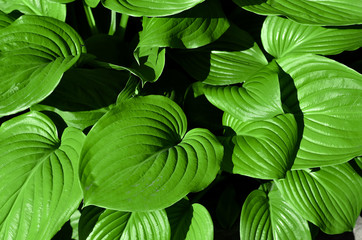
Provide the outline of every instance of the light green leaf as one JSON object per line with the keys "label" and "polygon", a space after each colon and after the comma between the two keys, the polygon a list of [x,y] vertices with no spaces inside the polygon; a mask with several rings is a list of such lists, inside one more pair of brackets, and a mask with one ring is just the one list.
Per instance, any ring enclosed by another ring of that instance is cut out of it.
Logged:
{"label": "light green leaf", "polygon": [[37,112],[30,112],[14,118],[2,124],[0,128],[0,189],[1,193],[0,198],[0,239],[13,239],[26,240],[50,239],[63,225],[77,208],[82,198],[81,190],[78,178],[78,168],[79,154],[85,137],[82,132],[73,128],[67,128],[63,133],[61,141],[58,139],[56,127],[45,115]]}
{"label": "light green leaf", "polygon": [[236,86],[213,86],[205,85],[203,89],[206,97],[212,104],[243,122],[245,121],[254,120],[268,119],[283,113],[281,102],[278,78],[278,68],[274,61],[272,63],[262,69],[244,83],[242,87]]}
{"label": "light green leaf", "polygon": [[79,220],[78,232],[79,234],[79,240],[86,240],[89,235],[93,230],[93,229],[97,222],[99,217],[105,210],[105,209],[93,206],[89,206],[84,208],[83,208],[81,212],[81,216]]}
{"label": "light green leaf", "polygon": [[[91,229],[90,230],[89,235],[84,235],[79,240],[127,240],[140,239],[151,240],[155,239],[160,240],[166,240],[170,239],[170,227],[165,210],[161,210],[149,212],[124,212],[106,209],[102,211],[102,209],[91,206],[89,206],[87,212],[86,219],[92,219],[90,226],[83,226]],[[83,214],[82,212],[81,221],[88,225],[88,223],[83,220]]]}
{"label": "light green leaf", "polygon": [[140,33],[140,38],[139,47],[160,47],[183,48],[197,48],[210,43],[216,40],[227,30],[230,25],[222,10],[221,5],[217,0],[211,0],[197,6],[189,10],[174,16],[157,18],[143,18],[143,29]]}
{"label": "light green leaf", "polygon": [[286,177],[276,182],[281,192],[284,199],[302,216],[309,221],[320,227],[323,232],[330,234],[337,234],[352,230],[358,216],[362,208],[362,180],[361,176],[357,174],[349,164],[347,163],[338,165],[325,167],[315,171],[303,170],[288,171]]}
{"label": "light green leaf", "polygon": [[297,169],[317,167],[342,163],[362,154],[362,124],[361,120],[362,116],[362,75],[349,68],[344,65],[324,57],[310,54],[304,55],[291,54],[278,60],[278,62],[285,72],[289,73],[293,80],[280,84],[284,86],[282,91],[287,91],[288,96],[283,101],[293,106],[290,111],[302,118],[304,128],[299,150],[293,168]]}
{"label": "light green leaf", "polygon": [[50,0],[48,1],[59,3],[64,3],[62,4],[67,3],[73,2],[76,0]]}
{"label": "light green leaf", "polygon": [[262,28],[261,37],[263,45],[267,52],[277,58],[282,57],[290,53],[310,53],[326,55],[338,54],[346,50],[352,51],[362,47],[362,29],[349,29],[327,28],[316,26],[303,25],[290,20],[278,17],[267,17]]}
{"label": "light green leaf", "polygon": [[80,211],[78,210],[76,210],[70,217],[69,221],[73,231],[72,232],[72,239],[77,240],[79,240],[79,233],[78,235],[79,229],[79,222],[81,215]]}
{"label": "light green leaf", "polygon": [[183,199],[172,206],[166,209],[167,214],[171,227],[171,240],[192,240],[196,239],[211,240],[213,239],[214,235],[213,223],[210,215],[206,208],[200,204],[196,203],[190,204],[187,200]]}
{"label": "light green leaf", "polygon": [[231,159],[233,166],[232,172],[235,173],[261,179],[274,179],[284,177],[286,171],[290,169],[293,163],[295,155],[295,146],[297,142],[297,126],[294,118],[292,114],[287,114],[279,115],[273,118],[259,121],[253,121],[243,122],[225,113],[223,120],[223,125],[232,129],[235,135],[232,139],[231,147],[233,148]]}
{"label": "light green leaf", "polygon": [[82,130],[95,124],[116,102],[118,95],[125,86],[129,77],[129,73],[114,70],[102,69],[92,69],[74,68],[67,71],[64,75],[60,83],[51,94],[39,104],[37,104],[31,107],[32,110],[41,111],[52,111],[60,115],[69,126],[81,129]]}
{"label": "light green leaf", "polygon": [[191,51],[174,51],[171,56],[192,76],[199,81],[203,81],[205,84],[216,85],[226,85],[244,82],[253,76],[268,63],[263,53],[248,33],[235,26],[232,23],[228,30],[216,41],[204,47],[195,49]]}
{"label": "light green leaf", "polygon": [[6,12],[4,13],[9,13],[15,10],[17,10],[25,14],[32,15],[46,16],[55,18],[61,21],[65,21],[66,15],[66,5],[47,0],[0,0],[0,10]]}
{"label": "light green leaf", "polygon": [[0,11],[0,29],[4,28],[10,25],[14,20],[6,14],[4,12]]}
{"label": "light green leaf", "polygon": [[98,5],[101,0],[85,0],[86,4],[90,7],[94,8],[98,6]]}
{"label": "light green leaf", "polygon": [[118,105],[101,118],[94,126],[88,135],[82,152],[80,170],[80,177],[84,192],[86,205],[94,205],[124,211],[143,211],[161,209],[169,206],[181,199],[190,192],[200,191],[209,185],[214,179],[219,169],[223,153],[223,148],[212,133],[205,129],[193,129],[186,133],[187,125],[186,118],[181,108],[171,100],[164,96],[151,96],[132,98]]}
{"label": "light green leaf", "polygon": [[301,0],[232,0],[238,5],[249,11],[264,15],[284,15],[291,19],[304,24],[323,25],[337,26],[344,25],[349,25],[362,24],[362,0],[357,0],[353,1],[347,0],[309,1]]}
{"label": "light green leaf", "polygon": [[22,16],[7,27],[0,30],[0,117],[16,113],[26,109],[34,104],[39,102],[49,95],[55,88],[58,84],[64,72],[75,64],[84,50],[82,47],[83,43],[78,34],[68,25],[58,20],[49,17],[31,16]]}
{"label": "light green leaf", "polygon": [[183,11],[191,8],[206,0],[156,0],[150,1],[128,0],[102,0],[102,3],[105,7],[120,13],[138,17],[141,16],[164,16],[176,14]]}
{"label": "light green leaf", "polygon": [[308,222],[299,215],[299,213],[292,209],[291,205],[282,198],[280,192],[274,189],[270,192],[265,190],[261,187],[261,189],[252,191],[245,201],[242,209],[240,223],[240,239],[253,239],[257,240],[261,239],[266,240],[280,239],[299,240],[305,240],[312,239],[308,226]]}

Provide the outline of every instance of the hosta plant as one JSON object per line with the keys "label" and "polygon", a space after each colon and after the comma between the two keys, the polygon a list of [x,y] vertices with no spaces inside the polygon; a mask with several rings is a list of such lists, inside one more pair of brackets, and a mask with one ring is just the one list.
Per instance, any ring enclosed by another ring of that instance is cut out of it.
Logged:
{"label": "hosta plant", "polygon": [[289,239],[320,239],[329,235],[351,232],[362,209],[362,64],[359,49],[362,45],[362,1],[332,0],[326,1],[284,0],[269,1],[173,0],[0,0],[0,239],[8,240],[69,239],[83,240],[150,239],[158,240],[179,239],[201,240],[218,239]]}

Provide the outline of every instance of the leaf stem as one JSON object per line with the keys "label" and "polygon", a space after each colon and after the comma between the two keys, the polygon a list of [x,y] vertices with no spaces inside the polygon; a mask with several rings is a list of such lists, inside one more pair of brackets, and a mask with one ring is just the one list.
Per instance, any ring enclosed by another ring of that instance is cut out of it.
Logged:
{"label": "leaf stem", "polygon": [[123,41],[125,34],[125,32],[127,27],[129,16],[125,14],[122,14],[122,16],[120,22],[119,29],[119,33],[120,39],[122,39]]}
{"label": "leaf stem", "polygon": [[97,27],[96,24],[92,11],[92,9],[86,4],[84,0],[83,1],[83,5],[87,20],[91,31],[92,35],[98,34],[99,32]]}
{"label": "leaf stem", "polygon": [[117,14],[116,12],[112,10],[111,13],[111,19],[108,35],[113,35],[115,34],[117,27],[117,23],[116,25],[117,19]]}

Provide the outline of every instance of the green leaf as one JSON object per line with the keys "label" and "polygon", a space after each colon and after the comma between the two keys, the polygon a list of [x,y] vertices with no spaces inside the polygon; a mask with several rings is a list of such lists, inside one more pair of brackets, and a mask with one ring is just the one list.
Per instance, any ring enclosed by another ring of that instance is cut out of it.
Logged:
{"label": "green leaf", "polygon": [[362,206],[362,180],[361,176],[357,174],[349,164],[345,163],[339,165],[324,167],[317,171],[301,170],[289,171],[285,178],[276,182],[281,192],[284,199],[302,216],[309,221],[321,228],[322,231],[329,234],[337,234],[352,230],[357,218],[360,213]]}
{"label": "green leaf", "polygon": [[128,0],[102,0],[102,3],[105,7],[120,13],[138,17],[141,16],[164,16],[176,14],[183,11],[191,8],[205,0],[156,0],[150,1]]}
{"label": "green leaf", "polygon": [[70,217],[69,221],[73,231],[72,232],[72,239],[79,240],[79,236],[78,231],[79,233],[78,225],[79,227],[79,222],[81,215],[80,211],[78,210],[76,210]]}
{"label": "green leaf", "polygon": [[212,104],[243,122],[245,121],[254,120],[268,119],[283,113],[281,102],[278,78],[278,68],[274,61],[272,63],[260,70],[252,77],[245,81],[242,87],[236,86],[211,86],[205,85],[203,88],[205,96]]}
{"label": "green leaf", "polygon": [[197,6],[189,10],[174,16],[157,18],[143,18],[143,29],[140,33],[140,38],[139,47],[160,47],[183,48],[197,48],[210,43],[216,40],[227,30],[230,25],[222,10],[220,3],[215,0],[211,0]]}
{"label": "green leaf", "polygon": [[[149,212],[124,212],[106,209],[102,212],[93,210],[94,216],[90,215],[91,211],[88,211],[87,216],[88,220],[91,216],[92,221],[96,221],[96,222],[88,236],[84,236],[79,240],[101,240],[134,239],[153,239],[166,240],[170,239],[170,227],[165,210],[161,210]],[[94,209],[95,207],[90,207]],[[83,214],[81,218],[82,220]]]}
{"label": "green leaf", "polygon": [[326,55],[338,54],[346,50],[352,51],[362,47],[362,29],[349,29],[327,28],[316,26],[311,26],[300,24],[290,20],[278,17],[267,17],[262,28],[261,37],[263,45],[267,52],[277,58],[283,57],[289,53],[310,53]]}
{"label": "green leaf", "polygon": [[2,124],[0,128],[0,189],[1,193],[0,198],[0,239],[50,239],[63,225],[77,208],[82,198],[81,190],[78,178],[78,168],[79,154],[85,137],[82,132],[73,128],[67,128],[63,133],[61,142],[58,138],[56,127],[45,115],[37,112],[30,112],[14,118]]}
{"label": "green leaf", "polygon": [[16,113],[26,109],[34,104],[39,102],[49,95],[55,88],[58,84],[64,72],[75,64],[84,50],[82,47],[83,42],[77,33],[68,25],[58,20],[49,17],[31,16],[22,16],[7,27],[0,30],[0,82],[2,83],[0,87],[0,117]]}
{"label": "green leaf", "polygon": [[267,15],[284,15],[291,19],[304,24],[323,25],[337,26],[344,25],[349,25],[362,24],[362,4],[361,0],[352,1],[348,0],[339,0],[317,1],[293,0],[232,0],[237,4],[247,10],[258,14]]}
{"label": "green leaf", "polygon": [[[283,91],[289,91],[288,96],[284,101],[294,106],[298,106],[300,112],[292,109],[293,113],[301,117],[304,125],[303,134],[299,150],[293,168],[297,169],[317,167],[342,163],[362,154],[362,126],[361,122],[362,114],[362,75],[349,68],[344,65],[324,57],[309,54],[305,55],[292,54],[278,60],[278,63],[286,73],[290,74],[293,79],[286,83],[287,87],[283,87]],[[291,93],[296,92],[297,97]]]}
{"label": "green leaf", "polygon": [[76,0],[50,0],[48,1],[59,3],[64,3],[62,4],[67,3],[73,2]]}
{"label": "green leaf", "polygon": [[228,30],[216,41],[204,47],[195,49],[190,51],[177,51],[172,52],[173,58],[192,76],[199,81],[212,85],[226,85],[243,82],[249,79],[268,63],[263,53],[248,33],[235,26],[232,23]]}
{"label": "green leaf", "polygon": [[32,15],[46,16],[55,18],[61,21],[65,21],[66,15],[66,5],[47,0],[0,0],[0,10],[6,12],[4,13],[9,13],[15,10],[17,10],[25,14]]}
{"label": "green leaf", "polygon": [[206,208],[200,204],[196,203],[191,205],[187,200],[183,199],[172,206],[166,209],[167,214],[171,227],[171,240],[192,240],[196,239],[211,240],[213,239],[214,235],[213,223],[210,215]]}
{"label": "green leaf", "polygon": [[143,211],[161,209],[169,206],[181,199],[190,192],[200,191],[209,185],[214,179],[219,169],[223,153],[223,148],[212,133],[205,129],[193,129],[186,133],[187,124],[185,115],[180,107],[171,100],[164,96],[150,96],[133,98],[123,102],[111,110],[99,120],[88,134],[81,156],[80,177],[84,192],[86,205],[93,205],[125,211]]}
{"label": "green leaf", "polygon": [[93,230],[93,229],[97,222],[99,217],[105,210],[105,209],[93,206],[88,206],[84,208],[83,208],[81,212],[81,216],[79,220],[78,232],[79,234],[79,240],[86,240],[89,235]]}
{"label": "green leaf", "polygon": [[64,75],[61,82],[49,96],[39,104],[37,104],[31,107],[32,110],[43,111],[52,111],[60,115],[69,126],[81,129],[82,130],[95,124],[116,102],[118,95],[125,86],[129,77],[129,73],[114,70],[102,69],[92,69],[74,68],[67,71]]}
{"label": "green leaf", "polygon": [[0,11],[0,31],[3,27],[4,28],[10,25],[14,20],[6,14],[4,12]]}
{"label": "green leaf", "polygon": [[297,142],[297,126],[294,118],[292,114],[285,114],[279,115],[273,118],[264,120],[243,122],[235,118],[228,114],[224,114],[223,125],[232,129],[235,133],[230,144],[233,149],[231,159],[233,166],[232,172],[235,173],[261,179],[275,179],[284,177],[285,173],[290,169],[293,164],[295,153],[294,149]]}
{"label": "green leaf", "polygon": [[97,7],[100,1],[101,0],[85,0],[86,4],[90,7],[94,8]]}
{"label": "green leaf", "polygon": [[311,235],[309,231],[308,222],[304,219],[293,209],[289,203],[282,198],[280,193],[278,190],[266,191],[262,189],[252,191],[245,201],[242,209],[240,223],[240,239],[263,239],[267,240],[280,239],[306,240],[311,239]]}

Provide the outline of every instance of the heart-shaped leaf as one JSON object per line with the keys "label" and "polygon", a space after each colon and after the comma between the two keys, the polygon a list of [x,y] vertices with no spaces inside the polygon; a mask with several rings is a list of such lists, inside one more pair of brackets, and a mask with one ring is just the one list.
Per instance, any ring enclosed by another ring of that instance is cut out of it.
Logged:
{"label": "heart-shaped leaf", "polygon": [[116,106],[100,119],[88,134],[82,153],[80,169],[80,177],[84,192],[86,206],[91,204],[103,207],[125,211],[143,211],[161,209],[169,206],[181,199],[190,192],[202,190],[214,180],[219,169],[223,154],[223,148],[212,133],[205,129],[193,129],[186,133],[187,124],[185,115],[178,105],[166,97],[149,95],[151,96],[133,98],[125,101]]}
{"label": "heart-shaped leaf", "polygon": [[0,0],[0,10],[4,11],[5,13],[9,13],[15,10],[17,10],[25,14],[32,15],[46,16],[55,18],[61,21],[65,21],[66,15],[66,5],[62,4],[52,1],[46,0]]}
{"label": "heart-shaped leaf", "polygon": [[355,50],[362,46],[362,29],[349,29],[327,28],[316,26],[311,26],[300,24],[290,20],[279,17],[267,17],[262,28],[261,37],[263,45],[267,52],[277,58],[284,56],[289,53],[310,53],[327,55],[338,54],[343,51],[348,50],[350,51]]}
{"label": "heart-shaped leaf", "polygon": [[362,116],[362,75],[349,68],[344,65],[324,57],[310,54],[304,55],[291,54],[280,59],[278,61],[283,70],[289,74],[293,78],[287,83],[282,85],[290,86],[283,88],[296,92],[296,97],[292,94],[287,94],[290,98],[284,99],[289,105],[298,106],[301,112],[292,109],[293,113],[302,117],[304,126],[303,135],[298,153],[293,168],[297,169],[317,167],[342,163],[362,154],[362,126],[361,122]]}
{"label": "heart-shaped leaf", "polygon": [[296,170],[288,171],[285,178],[276,182],[285,200],[306,219],[321,228],[321,230],[329,234],[337,234],[352,230],[358,216],[362,208],[362,177],[355,172],[353,168],[347,163],[339,165],[324,167],[317,171],[303,170]]}
{"label": "heart-shaped leaf", "polygon": [[255,178],[270,179],[282,178],[288,170],[292,167],[295,155],[295,146],[297,142],[297,126],[294,118],[292,114],[285,114],[279,115],[273,118],[264,120],[243,122],[235,118],[228,114],[224,114],[223,125],[229,127],[236,133],[232,138],[232,142],[229,144],[232,149],[231,160],[233,164],[232,172],[238,174],[250,176]]}
{"label": "heart-shaped leaf", "polygon": [[187,11],[181,13],[174,16],[157,18],[143,18],[143,29],[140,33],[140,38],[139,47],[160,47],[183,48],[196,48],[210,43],[216,40],[227,30],[230,25],[222,10],[220,3],[214,0],[212,0],[201,4]]}
{"label": "heart-shaped leaf", "polygon": [[118,12],[132,16],[164,16],[176,14],[183,11],[193,7],[198,4],[206,0],[156,0],[150,1],[128,0],[102,0],[102,4],[106,7],[117,12]]}
{"label": "heart-shaped leaf", "polygon": [[325,25],[335,26],[346,25],[362,24],[362,5],[360,0],[355,1],[345,0],[312,1],[298,0],[232,0],[237,4],[245,9],[259,14],[268,15],[284,15],[291,19],[304,24]]}
{"label": "heart-shaped leaf", "polygon": [[61,141],[58,139],[55,125],[44,115],[38,112],[30,112],[14,118],[2,124],[0,128],[0,189],[1,193],[0,198],[0,239],[35,239],[50,239],[63,225],[77,208],[82,198],[81,190],[78,178],[78,165],[80,151],[85,137],[82,132],[73,128],[67,128],[63,133]]}
{"label": "heart-shaped leaf", "polygon": [[262,186],[259,190],[255,190],[249,194],[243,205],[240,222],[240,239],[263,239],[267,240],[280,239],[286,239],[305,240],[312,239],[309,231],[308,222],[300,216],[298,212],[294,211],[290,204],[283,199],[279,191],[274,188],[271,192]]}
{"label": "heart-shaped leaf", "polygon": [[190,240],[199,239],[210,240],[214,239],[214,234],[213,223],[210,215],[206,208],[200,204],[190,204],[187,200],[183,199],[172,206],[166,209],[168,218],[171,226],[171,240]]}
{"label": "heart-shaped leaf", "polygon": [[83,215],[83,212],[80,220],[82,224],[81,227],[83,228],[89,229],[89,235],[80,235],[80,240],[101,240],[146,239],[153,239],[166,240],[170,239],[170,225],[165,210],[161,210],[149,212],[124,212],[106,209],[106,210],[96,207],[90,206],[84,209],[85,215]]}
{"label": "heart-shaped leaf", "polygon": [[19,112],[42,100],[51,93],[58,84],[64,72],[76,63],[82,52],[82,48],[83,42],[77,33],[68,25],[58,20],[49,17],[31,16],[22,16],[7,27],[0,30],[0,117]]}

